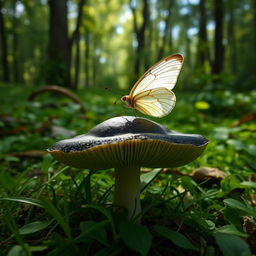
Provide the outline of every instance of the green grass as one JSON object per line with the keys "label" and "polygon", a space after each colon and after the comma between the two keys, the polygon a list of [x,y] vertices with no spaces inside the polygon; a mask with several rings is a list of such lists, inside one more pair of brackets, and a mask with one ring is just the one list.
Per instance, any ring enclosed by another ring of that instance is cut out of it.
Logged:
{"label": "green grass", "polygon": [[[56,141],[86,132],[97,124],[109,118],[119,115],[135,115],[132,111],[123,107],[121,102],[113,103],[125,93],[97,88],[82,90],[77,93],[85,106],[86,112],[82,113],[78,106],[65,97],[48,94],[41,95],[33,102],[26,101],[32,87],[0,85],[2,106],[0,112],[0,215],[0,255],[14,256],[19,255],[186,255],[217,255],[249,255],[256,253],[254,239],[255,231],[244,228],[248,219],[255,225],[256,214],[255,203],[255,172],[256,168],[255,121],[245,123],[235,127],[230,127],[243,116],[255,112],[255,92],[237,94],[226,91],[199,93],[177,93],[177,105],[171,114],[164,118],[154,120],[171,129],[186,133],[198,133],[208,138],[210,142],[204,154],[198,159],[190,164],[167,173],[162,173],[156,169],[152,173],[144,173],[141,177],[144,188],[141,195],[143,213],[141,225],[126,221],[126,211],[117,211],[112,207],[113,187],[113,170],[92,172],[88,170],[79,170],[64,166],[56,161],[48,154],[28,157],[20,156],[14,153],[34,150],[45,150]],[[209,181],[198,184],[187,174],[201,166],[218,168],[229,175],[218,183]],[[66,129],[60,132],[60,127]]]}

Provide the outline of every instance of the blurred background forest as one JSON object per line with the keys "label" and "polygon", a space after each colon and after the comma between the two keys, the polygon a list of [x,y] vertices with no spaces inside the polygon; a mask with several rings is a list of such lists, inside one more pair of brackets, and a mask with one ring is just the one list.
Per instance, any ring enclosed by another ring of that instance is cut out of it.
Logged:
{"label": "blurred background forest", "polygon": [[35,86],[53,84],[74,88],[98,87],[119,88],[130,88],[143,72],[160,59],[174,53],[180,53],[184,55],[185,61],[178,88],[187,90],[218,89],[250,90],[256,85],[256,0],[168,0],[111,0],[107,1],[101,0],[39,0],[35,1],[25,0],[0,0],[0,60],[0,80],[15,85],[27,84]]}

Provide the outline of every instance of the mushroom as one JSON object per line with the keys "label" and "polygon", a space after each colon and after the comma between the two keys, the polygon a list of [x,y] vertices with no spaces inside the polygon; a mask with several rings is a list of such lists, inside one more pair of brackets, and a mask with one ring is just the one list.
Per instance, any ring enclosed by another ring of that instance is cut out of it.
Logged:
{"label": "mushroom", "polygon": [[114,205],[121,206],[127,209],[129,218],[137,217],[141,214],[140,193],[140,169],[142,166],[151,168],[160,167],[176,167],[184,165],[194,160],[201,155],[208,143],[207,139],[200,135],[179,133],[174,131],[170,131],[161,125],[145,118],[126,116],[121,116],[106,120],[92,129],[86,134],[60,141],[51,146],[48,150],[57,160],[72,167],[99,170],[115,168]]}

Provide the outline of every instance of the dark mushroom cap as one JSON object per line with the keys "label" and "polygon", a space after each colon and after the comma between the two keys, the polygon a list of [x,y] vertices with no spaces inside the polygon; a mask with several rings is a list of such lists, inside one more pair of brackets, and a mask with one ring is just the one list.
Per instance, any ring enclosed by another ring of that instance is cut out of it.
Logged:
{"label": "dark mushroom cap", "polygon": [[48,150],[55,158],[61,162],[73,167],[98,170],[124,166],[164,167],[177,167],[188,163],[194,160],[202,154],[208,143],[207,139],[200,135],[194,134],[186,134],[170,131],[161,125],[148,119],[138,117],[124,116],[109,119],[96,126],[86,134],[74,137],[74,138],[60,141],[51,146]]}

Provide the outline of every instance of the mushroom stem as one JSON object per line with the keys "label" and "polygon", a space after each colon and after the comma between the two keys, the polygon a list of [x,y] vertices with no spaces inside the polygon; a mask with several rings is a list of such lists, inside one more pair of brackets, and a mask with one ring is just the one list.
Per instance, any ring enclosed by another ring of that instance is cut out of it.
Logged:
{"label": "mushroom stem", "polygon": [[134,167],[119,167],[115,169],[115,181],[114,200],[114,204],[126,208],[128,211],[128,215],[129,219],[135,217],[141,213],[140,192],[140,167],[135,166],[137,167],[132,166]]}

